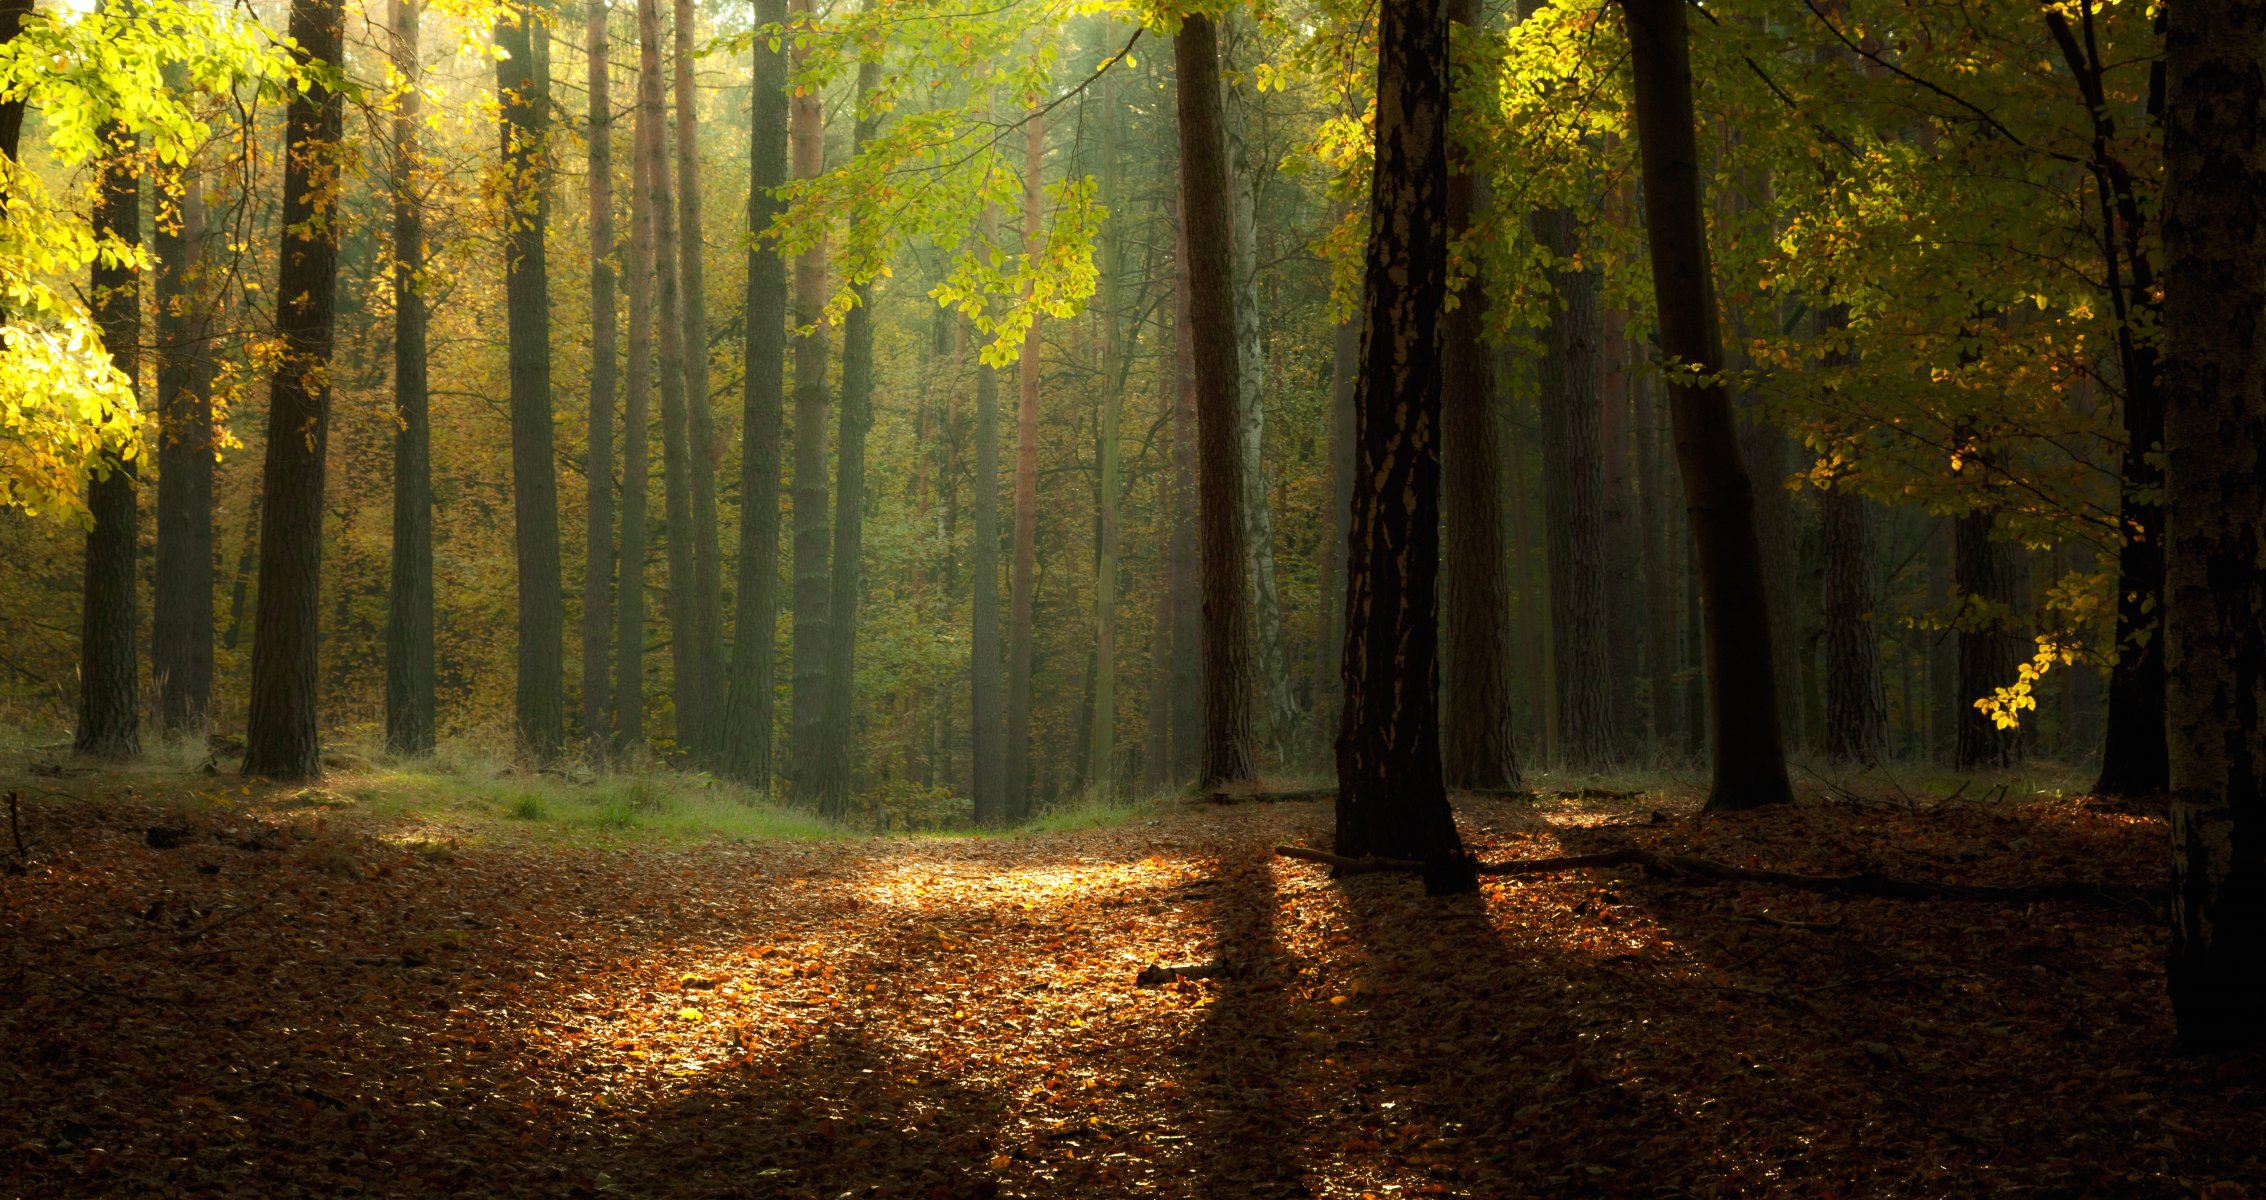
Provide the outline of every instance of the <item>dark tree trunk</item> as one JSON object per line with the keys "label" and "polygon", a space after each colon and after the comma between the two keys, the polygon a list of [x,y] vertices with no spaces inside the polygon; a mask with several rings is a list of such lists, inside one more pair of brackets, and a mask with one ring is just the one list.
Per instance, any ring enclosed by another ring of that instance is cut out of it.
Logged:
{"label": "dark tree trunk", "polygon": [[[844,320],[840,415],[837,441],[836,496],[830,589],[830,633],[826,671],[828,689],[816,792],[820,814],[837,821],[848,817],[854,720],[857,613],[861,581],[866,438],[872,423],[873,359],[872,288],[865,282],[852,285],[856,301]],[[866,110],[865,100],[879,82],[880,63],[868,59],[859,65],[853,155],[863,150],[878,128],[880,114]]]}
{"label": "dark tree trunk", "polygon": [[[169,221],[162,213],[154,228],[156,344],[159,356],[156,399],[160,426],[152,635],[152,678],[162,730],[169,736],[202,736],[210,725],[214,659],[214,469],[216,445],[211,392],[214,362],[209,352],[212,288],[204,273],[205,217],[202,182],[187,165],[170,172],[179,187],[178,206]],[[169,79],[186,79],[184,70],[169,66]]]}
{"label": "dark tree trunk", "polygon": [[1318,620],[1312,679],[1312,762],[1334,766],[1334,738],[1340,715],[1339,669],[1344,639],[1341,568],[1348,533],[1355,440],[1354,402],[1359,369],[1361,325],[1350,319],[1335,324],[1332,345],[1332,385],[1328,445],[1331,497],[1319,572],[1317,601],[1322,610]]}
{"label": "dark tree trunk", "polygon": [[640,54],[639,118],[652,132],[645,146],[645,183],[655,248],[653,267],[656,350],[653,370],[660,401],[665,543],[669,585],[667,594],[677,754],[700,761],[709,708],[718,698],[705,684],[710,651],[700,645],[697,614],[698,573],[691,458],[694,454],[687,411],[684,324],[678,269],[677,209],[671,191],[667,104],[658,0],[639,0],[638,17]]}
{"label": "dark tree trunk", "polygon": [[1608,584],[1605,590],[1610,725],[1607,743],[1614,761],[1628,761],[1643,742],[1644,720],[1635,703],[1641,641],[1633,633],[1642,627],[1642,592],[1632,584],[1639,576],[1632,480],[1631,446],[1633,363],[1626,334],[1627,314],[1618,308],[1606,308],[1601,323],[1601,380],[1599,413],[1601,505],[1600,526]]}
{"label": "dark tree trunk", "polygon": [[979,827],[999,827],[1008,823],[1004,669],[999,593],[1000,532],[997,505],[999,458],[998,390],[996,370],[978,359],[975,368],[974,542],[971,558],[972,625],[970,678],[973,818]]}
{"label": "dark tree trunk", "polygon": [[[1356,404],[1356,478],[1371,484],[1356,489],[1351,510],[1343,670],[1344,708],[1339,738],[1335,844],[1340,854],[1445,860],[1462,853],[1441,773],[1437,687],[1436,581],[1438,554],[1443,327],[1448,258],[1447,146],[1449,39],[1446,5],[1438,0],[1412,0],[1380,7],[1375,169],[1372,180],[1370,237],[1365,258],[1364,326]],[[1427,880],[1438,890],[1472,890],[1477,878]]]}
{"label": "dark tree trunk", "polygon": [[[1172,627],[1172,655],[1170,667],[1171,781],[1183,784],[1193,779],[1198,769],[1203,735],[1202,666],[1202,575],[1198,552],[1199,424],[1193,341],[1193,321],[1189,313],[1189,258],[1185,217],[1177,222],[1173,385],[1171,488],[1169,553],[1172,566],[1169,621]],[[1183,207],[1176,187],[1176,213]]]}
{"label": "dark tree trunk", "polygon": [[697,763],[716,764],[725,699],[725,651],[722,627],[720,542],[715,473],[720,459],[709,384],[709,337],[705,314],[704,231],[701,200],[698,101],[694,72],[697,56],[694,0],[674,0],[674,88],[679,218],[676,243],[681,315],[680,353],[683,376],[690,513],[691,576],[683,610],[690,623],[676,633],[691,644],[692,689],[700,698],[690,747]]}
{"label": "dark tree trunk", "polygon": [[1656,385],[1650,377],[1632,378],[1632,420],[1635,436],[1645,600],[1645,660],[1652,738],[1649,752],[1657,759],[1669,752],[1681,727],[1681,698],[1676,680],[1680,659],[1676,614],[1677,579],[1673,567],[1673,502],[1670,498],[1671,483],[1661,452],[1661,424],[1655,401]]}
{"label": "dark tree trunk", "polygon": [[[826,295],[826,263],[823,243],[808,247],[794,262],[793,299],[795,325],[810,331],[795,340],[793,356],[794,399],[791,747],[790,789],[797,801],[813,803],[824,723],[829,605],[830,522],[827,457],[829,402],[826,376],[827,330],[823,324]],[[823,100],[814,88],[791,98],[790,135],[793,174],[797,180],[814,178],[824,170]],[[801,15],[812,11],[811,0],[792,0],[790,11]],[[793,52],[798,63],[810,50],[800,44]]]}
{"label": "dark tree trunk", "polygon": [[[0,102],[0,155],[13,164],[17,162],[25,106],[21,97]],[[0,0],[0,46],[13,40],[22,29],[24,18],[34,11],[34,0]],[[0,183],[0,199],[7,195],[4,183]]]}
{"label": "dark tree trunk", "polygon": [[651,141],[661,135],[643,109],[641,68],[639,102],[633,128],[627,347],[624,384],[618,583],[615,601],[615,684],[613,706],[613,740],[616,753],[630,754],[644,746],[644,657],[649,481],[649,408],[652,385],[653,337],[653,284],[657,255],[651,185]]}
{"label": "dark tree trunk", "polygon": [[[1119,448],[1126,356],[1120,286],[1124,269],[1122,222],[1114,219],[1102,233],[1098,253],[1100,274],[1098,304],[1102,333],[1099,363],[1103,376],[1096,432],[1097,484],[1094,589],[1094,663],[1092,718],[1083,760],[1086,789],[1106,799],[1117,791],[1118,756],[1117,667],[1120,469]],[[1118,120],[1104,121],[1100,152],[1100,198],[1104,206],[1116,209],[1123,205]],[[1114,72],[1103,80],[1101,102],[1105,111],[1120,112],[1124,101]],[[1115,24],[1105,19],[1100,30],[1105,45],[1114,38]]]}
{"label": "dark tree trunk", "polygon": [[[775,629],[777,621],[779,514],[788,292],[785,261],[770,247],[751,243],[747,254],[745,380],[740,490],[741,524],[733,653],[723,759],[725,773],[760,790],[769,788],[773,767]],[[767,230],[784,207],[774,194],[787,180],[789,111],[786,53],[759,36],[754,46],[749,227],[751,235]],[[775,26],[786,20],[786,0],[757,0],[754,18],[760,26]]]}
{"label": "dark tree trunk", "polygon": [[[1546,352],[1539,366],[1543,498],[1560,763],[1578,770],[1595,770],[1611,761],[1613,744],[1610,641],[1603,482],[1600,277],[1594,268],[1550,270],[1555,303],[1545,335]],[[1574,214],[1558,209],[1534,215],[1536,240],[1562,259],[1579,249]]]}
{"label": "dark tree trunk", "polygon": [[1208,15],[1187,16],[1174,40],[1190,320],[1200,442],[1198,515],[1203,600],[1202,645],[1202,733],[1196,782],[1206,788],[1253,777],[1256,765],[1252,702],[1257,680],[1253,658],[1251,601],[1245,576],[1246,545],[1241,510],[1244,462],[1239,450],[1239,365],[1234,319],[1231,210],[1220,107],[1220,84],[1214,23]]}
{"label": "dark tree trunk", "polygon": [[[276,330],[282,351],[272,374],[264,460],[258,573],[244,774],[275,779],[311,778],[320,772],[317,658],[322,517],[338,244],[329,180],[336,165],[342,126],[342,98],[318,79],[288,100]],[[342,68],[342,11],[338,0],[293,0],[288,30],[300,62]]]}
{"label": "dark tree trunk", "polygon": [[1831,762],[1872,766],[1884,759],[1888,745],[1886,704],[1878,660],[1879,633],[1875,622],[1880,606],[1870,505],[1848,485],[1838,481],[1818,494],[1824,561],[1825,708],[1825,754]]}
{"label": "dark tree trunk", "polygon": [[540,761],[555,757],[563,742],[563,599],[552,422],[549,339],[550,324],[546,250],[549,198],[549,84],[547,37],[536,36],[543,24],[530,7],[503,12],[496,25],[496,43],[506,56],[496,62],[506,206],[505,264],[518,606],[516,709],[519,739],[525,752]]}
{"label": "dark tree trunk", "polygon": [[2266,222],[2259,209],[2266,179],[2266,4],[2255,0],[2193,0],[2169,6],[2164,249],[2169,561],[2168,661],[2174,904],[2168,984],[2181,1042],[2202,1050],[2256,1049],[2266,1042],[2266,743],[2266,573],[2259,556],[2266,534],[2266,347]]}
{"label": "dark tree trunk", "polygon": [[[1039,411],[1041,386],[1041,319],[1034,318],[1025,334],[1020,354],[1013,508],[1013,551],[1010,570],[1006,744],[1008,822],[1021,823],[1031,812],[1030,743],[1036,563]],[[1035,256],[1042,234],[1042,172],[1044,149],[1044,116],[1036,109],[1026,115],[1022,237],[1025,254]]]}
{"label": "dark tree trunk", "polygon": [[[1485,271],[1477,267],[1463,286],[1457,306],[1443,316],[1441,433],[1445,442],[1443,503],[1451,571],[1444,598],[1448,645],[1440,710],[1444,780],[1449,788],[1506,789],[1521,783],[1512,716],[1511,635],[1501,470],[1505,453],[1484,323],[1488,298]],[[1493,94],[1495,73],[1482,67],[1480,0],[1449,0],[1446,7],[1470,70],[1466,102]],[[1482,202],[1478,177],[1466,155],[1454,156],[1445,194],[1449,239],[1461,239],[1469,232]]]}
{"label": "dark tree trunk", "polygon": [[395,67],[408,83],[399,98],[393,125],[394,305],[394,405],[397,424],[393,462],[393,518],[386,642],[386,706],[387,748],[398,755],[430,754],[436,743],[435,614],[430,437],[425,304],[419,278],[426,258],[419,184],[420,71],[420,0],[394,0],[392,9]]}
{"label": "dark tree trunk", "polygon": [[2013,683],[2023,655],[2021,643],[2009,627],[2016,591],[2016,569],[2011,545],[1991,538],[1996,516],[1986,508],[1959,515],[1954,522],[1954,582],[1958,595],[1957,670],[1955,767],[1963,771],[2010,766],[2019,755],[2016,731],[1997,729],[1991,717],[1975,707],[1973,702]]}
{"label": "dark tree trunk", "polygon": [[586,543],[581,636],[583,676],[582,717],[585,737],[594,752],[606,748],[612,725],[608,643],[612,627],[612,587],[615,568],[613,530],[615,493],[612,429],[616,380],[616,277],[612,259],[617,250],[613,214],[612,143],[613,130],[608,0],[586,0],[588,187],[590,235],[590,295],[591,329],[586,478]]}
{"label": "dark tree trunk", "polygon": [[1789,801],[1761,551],[1755,523],[1753,487],[1742,461],[1729,396],[1719,382],[1723,361],[1700,190],[1684,0],[1622,0],[1630,43],[1647,225],[1662,352],[1671,362],[1696,368],[1708,380],[1702,387],[1680,382],[1669,387],[1677,451],[1691,523],[1699,589],[1705,600],[1704,619],[1713,778],[1707,807],[1716,810],[1739,809]]}
{"label": "dark tree trunk", "polygon": [[[136,648],[137,462],[103,452],[88,486],[90,523],[85,542],[79,713],[74,742],[76,752],[110,760],[130,759],[140,753],[138,671]],[[90,300],[106,353],[131,388],[138,388],[138,349],[141,331],[139,274],[130,266],[98,260],[91,270]],[[112,122],[101,130],[104,144],[120,148],[97,159],[96,233],[130,245],[140,245],[139,180],[127,158],[134,144],[122,125]]]}

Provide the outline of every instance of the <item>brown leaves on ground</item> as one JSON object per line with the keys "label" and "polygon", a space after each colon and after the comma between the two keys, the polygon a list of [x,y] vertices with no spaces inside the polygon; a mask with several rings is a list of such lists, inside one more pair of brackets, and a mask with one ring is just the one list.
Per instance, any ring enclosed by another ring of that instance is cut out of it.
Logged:
{"label": "brown leaves on ground", "polygon": [[[0,1195],[1239,1196],[2248,1196],[2266,1193],[2258,1068],[2170,1057],[2159,916],[2069,905],[1914,903],[1648,880],[1632,870],[1487,880],[1481,896],[1433,900],[1400,876],[1331,880],[1320,867],[1270,857],[1278,840],[1327,844],[1327,805],[1197,806],[1116,829],[1027,837],[610,849],[417,841],[404,831],[275,809],[178,812],[116,798],[26,804],[35,862],[0,885]],[[1776,868],[2008,883],[2077,877],[2160,884],[2162,822],[2079,802],[1949,803],[1927,811],[1830,803],[1724,818],[1646,799],[1463,805],[1468,837],[1486,858],[1575,853],[1629,843]],[[1217,961],[1218,976],[1136,987],[1144,965]]]}

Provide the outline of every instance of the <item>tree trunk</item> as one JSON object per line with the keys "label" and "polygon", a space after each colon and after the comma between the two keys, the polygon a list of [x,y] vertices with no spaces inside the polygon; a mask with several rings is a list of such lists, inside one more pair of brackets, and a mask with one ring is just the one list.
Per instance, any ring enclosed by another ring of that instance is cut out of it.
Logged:
{"label": "tree trunk", "polygon": [[1334,741],[1340,706],[1338,669],[1344,642],[1341,565],[1348,534],[1355,441],[1354,401],[1359,368],[1361,326],[1352,319],[1338,321],[1333,329],[1331,405],[1328,444],[1331,496],[1320,561],[1317,603],[1322,607],[1317,623],[1312,682],[1312,763],[1334,766]]}
{"label": "tree trunk", "polygon": [[1258,59],[1254,29],[1247,10],[1236,4],[1223,13],[1217,27],[1224,70],[1220,115],[1231,222],[1234,321],[1238,353],[1238,451],[1242,457],[1240,502],[1256,651],[1255,669],[1264,709],[1259,715],[1261,738],[1278,757],[1284,755],[1297,719],[1291,688],[1264,462],[1265,328],[1259,299],[1257,181],[1246,142],[1251,84],[1249,72]]}
{"label": "tree trunk", "polygon": [[586,480],[586,544],[581,637],[583,668],[582,718],[585,738],[594,752],[604,749],[611,729],[608,644],[612,605],[614,493],[612,424],[616,373],[616,278],[612,259],[616,251],[612,205],[612,111],[607,0],[587,0],[586,21],[588,120],[587,128],[591,330]]}
{"label": "tree trunk", "polygon": [[1203,736],[1202,661],[1203,590],[1198,548],[1199,444],[1198,400],[1194,360],[1194,322],[1190,314],[1190,260],[1183,188],[1176,187],[1175,319],[1174,334],[1171,488],[1169,555],[1172,566],[1172,588],[1169,597],[1172,632],[1171,686],[1171,782],[1184,783],[1193,780],[1199,768]]}
{"label": "tree trunk", "polygon": [[[999,432],[997,374],[978,357],[975,368],[974,543],[971,557],[972,659],[970,678],[973,818],[976,824],[990,829],[1008,824],[1004,666],[998,593],[1000,536],[997,507]],[[987,216],[983,238],[988,242],[990,221]]]}
{"label": "tree trunk", "polygon": [[[435,654],[432,502],[425,304],[420,279],[425,261],[423,218],[418,188],[420,113],[420,0],[394,0],[392,10],[395,68],[406,81],[394,117],[394,405],[397,424],[393,463],[393,520],[386,644],[387,749],[398,755],[430,754],[436,744]],[[593,422],[594,466],[599,425]]]}
{"label": "tree trunk", "polygon": [[[152,637],[152,673],[161,727],[168,736],[202,737],[210,724],[214,660],[214,473],[216,446],[212,401],[213,358],[210,353],[212,287],[203,270],[206,233],[203,182],[185,164],[168,172],[180,190],[173,221],[160,216],[154,229],[156,342],[159,356],[156,399],[160,426]],[[167,79],[185,82],[185,69],[169,64]]]}
{"label": "tree trunk", "polygon": [[[752,243],[747,251],[745,381],[740,490],[741,518],[734,641],[723,759],[725,773],[758,789],[768,789],[773,772],[774,660],[777,613],[779,510],[788,292],[785,260],[769,247]],[[773,193],[787,181],[789,103],[786,54],[763,37],[755,38],[751,114],[751,183],[747,224],[752,237],[768,229],[785,206]],[[778,26],[787,18],[786,0],[757,0],[754,15],[758,26]]]}
{"label": "tree trunk", "polygon": [[694,0],[674,0],[674,90],[677,146],[678,256],[682,327],[680,344],[686,417],[692,563],[691,586],[684,608],[691,624],[676,635],[690,637],[693,648],[694,688],[700,697],[691,745],[696,761],[711,765],[717,762],[725,691],[725,652],[721,612],[721,558],[715,474],[721,455],[714,426],[709,379],[709,338],[705,315],[704,238],[701,198],[698,98],[693,72],[697,57]]}
{"label": "tree trunk", "polygon": [[1991,717],[1975,707],[1974,701],[2014,682],[2018,665],[2026,655],[2008,625],[2014,605],[2016,580],[2010,544],[1990,538],[1996,515],[1986,508],[1958,515],[1954,524],[1954,582],[1958,595],[1957,671],[1955,768],[1965,771],[2010,766],[2018,756],[2015,731],[1997,729]]}
{"label": "tree trunk", "polygon": [[[1549,275],[1556,301],[1545,336],[1546,351],[1539,367],[1543,497],[1561,764],[1577,770],[1595,770],[1611,762],[1613,746],[1610,641],[1607,617],[1602,425],[1600,278],[1595,268],[1551,269]],[[1533,216],[1536,239],[1560,260],[1571,258],[1579,246],[1575,214],[1559,208]]]}
{"label": "tree trunk", "polygon": [[516,713],[521,748],[539,761],[554,757],[563,742],[563,604],[552,421],[549,342],[550,324],[545,243],[549,201],[548,135],[550,100],[547,36],[536,36],[542,24],[531,8],[521,7],[500,14],[496,27],[498,88],[507,225],[505,250],[515,533],[518,597]]}
{"label": "tree trunk", "polygon": [[[1088,790],[1106,799],[1116,793],[1117,739],[1116,658],[1120,475],[1119,447],[1124,371],[1119,368],[1124,346],[1119,285],[1124,268],[1121,219],[1112,221],[1102,233],[1099,247],[1102,393],[1097,421],[1098,490],[1094,595],[1094,635],[1093,716],[1087,749],[1085,779]],[[1114,210],[1123,203],[1119,162],[1119,121],[1106,120],[1100,147],[1101,202]],[[1104,112],[1119,112],[1122,101],[1114,72],[1104,78],[1102,101]],[[1101,31],[1105,45],[1113,38],[1115,24],[1104,18]]]}
{"label": "tree trunk", "polygon": [[[88,508],[91,521],[85,542],[79,713],[73,748],[79,753],[110,760],[130,759],[140,753],[136,597],[138,522],[138,462],[103,452],[89,484]],[[98,259],[91,270],[90,299],[105,351],[132,388],[137,391],[140,330],[140,277],[133,267]],[[137,143],[115,120],[102,127],[102,142],[114,148],[97,159],[96,234],[132,246],[140,245],[139,179],[129,160]]]}
{"label": "tree trunk", "polygon": [[[1354,492],[1348,551],[1343,715],[1339,737],[1335,845],[1339,854],[1440,860],[1461,856],[1462,849],[1441,773],[1437,687],[1436,581],[1438,558],[1442,368],[1449,232],[1448,169],[1449,29],[1442,0],[1411,0],[1380,7],[1370,236],[1365,257],[1364,325],[1356,403],[1356,479],[1369,482]],[[1474,890],[1477,877],[1466,879],[1440,881],[1440,890]]]}
{"label": "tree trunk", "polygon": [[[1008,823],[1021,823],[1031,812],[1030,750],[1037,490],[1037,448],[1041,374],[1041,318],[1034,317],[1024,336],[1019,358],[1019,385],[1013,507],[1013,554],[1011,562],[1006,731]],[[1023,238],[1024,253],[1035,258],[1040,253],[1044,115],[1034,108],[1024,119]]]}
{"label": "tree trunk", "polygon": [[1174,39],[1191,340],[1199,425],[1199,519],[1203,605],[1202,654],[1202,732],[1197,781],[1202,789],[1251,778],[1256,769],[1252,701],[1256,681],[1252,650],[1252,613],[1245,567],[1248,549],[1243,519],[1244,459],[1240,449],[1240,369],[1234,317],[1233,218],[1223,136],[1216,37],[1210,16],[1189,15]]}
{"label": "tree trunk", "polygon": [[1728,394],[1718,381],[1724,361],[1702,209],[1684,0],[1622,0],[1630,43],[1649,244],[1662,352],[1672,363],[1698,369],[1704,382],[1670,385],[1677,454],[1684,481],[1704,616],[1713,779],[1707,807],[1718,812],[1789,801],[1762,556],[1754,518],[1754,491],[1742,460]]}
{"label": "tree trunk", "polygon": [[651,142],[660,134],[643,106],[645,72],[641,65],[633,130],[627,349],[623,401],[619,580],[616,591],[613,738],[616,753],[629,756],[644,747],[644,656],[649,483],[649,406],[652,387],[654,278],[658,251],[654,227]]}
{"label": "tree trunk", "polygon": [[[1444,598],[1450,652],[1445,663],[1441,709],[1441,741],[1445,784],[1455,789],[1505,789],[1521,783],[1512,718],[1511,637],[1501,467],[1506,454],[1496,412],[1491,350],[1483,330],[1488,298],[1484,268],[1476,266],[1462,288],[1457,306],[1445,314],[1441,369],[1447,559],[1453,566]],[[1473,162],[1458,154],[1444,186],[1449,239],[1467,236],[1483,203]],[[1479,68],[1481,6],[1479,0],[1448,0],[1447,13],[1474,66],[1465,103],[1491,93],[1495,73]]]}
{"label": "tree trunk", "polygon": [[1649,376],[1632,378],[1632,419],[1635,435],[1645,599],[1645,661],[1651,729],[1650,755],[1656,760],[1668,753],[1680,728],[1680,699],[1676,679],[1680,663],[1676,616],[1676,579],[1672,564],[1673,502],[1668,496],[1669,481],[1661,450],[1661,424],[1655,400],[1655,383]]}
{"label": "tree trunk", "polygon": [[2266,344],[2259,325],[2266,310],[2266,222],[2259,219],[2258,200],[2266,191],[2266,5],[2256,0],[2195,0],[2169,7],[2164,252],[2168,571],[2168,674],[2174,903],[2168,987],[2182,1043],[2202,1050],[2256,1049],[2266,1040],[2266,797],[2266,576],[2259,550],[2266,542]]}
{"label": "tree trunk", "polygon": [[1881,603],[1876,571],[1871,506],[1847,484],[1838,480],[1818,494],[1824,559],[1825,708],[1825,754],[1830,762],[1875,766],[1886,756],[1888,747],[1887,714],[1878,659],[1879,636],[1875,622]]}
{"label": "tree trunk", "polygon": [[[271,381],[263,472],[259,557],[244,774],[281,780],[311,778],[320,773],[317,664],[322,514],[334,321],[339,224],[333,219],[331,179],[342,131],[342,98],[318,77],[288,98],[276,331],[281,350]],[[338,0],[292,0],[288,32],[300,63],[342,68],[342,11]]]}
{"label": "tree trunk", "polygon": [[1641,640],[1633,634],[1642,626],[1642,592],[1631,584],[1639,577],[1631,467],[1633,358],[1626,333],[1627,313],[1616,307],[1606,307],[1600,323],[1600,530],[1608,585],[1605,590],[1610,726],[1608,745],[1614,761],[1630,761],[1643,741],[1644,721],[1635,704]]}
{"label": "tree trunk", "polygon": [[[824,718],[829,610],[830,521],[826,452],[829,400],[826,377],[827,331],[823,325],[827,283],[824,244],[820,242],[803,251],[794,262],[793,321],[802,334],[794,343],[793,588],[790,787],[798,802],[814,803]],[[799,180],[815,178],[824,170],[823,100],[817,89],[803,89],[791,99],[790,130],[793,176]],[[813,12],[811,0],[792,0],[789,11],[799,17]],[[792,54],[801,63],[812,47],[798,43]]]}
{"label": "tree trunk", "polygon": [[[837,447],[836,492],[829,605],[830,621],[826,675],[828,686],[815,790],[820,814],[837,822],[848,817],[854,736],[855,656],[858,605],[861,580],[866,437],[872,423],[873,361],[872,287],[856,282],[852,288],[856,301],[844,320],[841,395]],[[866,99],[879,82],[880,63],[869,59],[859,63],[852,155],[862,151],[878,129],[879,113],[867,111]]]}

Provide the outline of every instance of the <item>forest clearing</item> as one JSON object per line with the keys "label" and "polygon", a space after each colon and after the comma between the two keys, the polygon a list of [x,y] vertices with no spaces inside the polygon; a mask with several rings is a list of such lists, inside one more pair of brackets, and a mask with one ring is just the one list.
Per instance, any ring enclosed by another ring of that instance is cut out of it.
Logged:
{"label": "forest clearing", "polygon": [[[512,815],[532,784],[504,779],[420,799],[416,780],[347,771],[318,791],[154,771],[50,778],[20,808],[28,865],[0,891],[0,986],[22,998],[0,1013],[10,1091],[47,1102],[0,1107],[0,1190],[10,1195],[420,1195],[856,1197],[1127,1196],[2257,1196],[2266,1186],[2257,1122],[2266,1091],[2256,1074],[2205,1058],[2165,1058],[2164,920],[2146,904],[1912,902],[1649,878],[1631,868],[1488,880],[1478,895],[1430,898],[1405,875],[1348,877],[1270,854],[1276,844],[1328,844],[1328,804],[1167,802],[1115,811],[1080,828],[986,837],[672,835],[650,829],[559,832],[570,805],[601,806],[622,781],[548,782],[552,820]],[[1465,841],[1490,861],[1640,846],[1780,869],[2006,884],[2075,879],[2159,889],[2165,880],[2161,815],[2062,794],[2049,774],[1990,780],[1949,796],[1875,778],[1767,813],[1701,814],[1696,780],[1614,782],[1635,796],[1459,799]],[[1194,963],[1222,972],[1142,987],[1144,967]]]}

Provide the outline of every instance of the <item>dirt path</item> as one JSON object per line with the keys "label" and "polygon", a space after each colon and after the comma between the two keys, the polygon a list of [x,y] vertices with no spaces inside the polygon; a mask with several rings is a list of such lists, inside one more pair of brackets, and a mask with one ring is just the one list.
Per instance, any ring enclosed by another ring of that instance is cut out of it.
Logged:
{"label": "dirt path", "polygon": [[[1277,840],[1326,841],[1326,804],[1188,808],[1117,828],[1012,839],[873,839],[738,846],[433,845],[408,830],[238,809],[187,820],[129,798],[27,804],[36,861],[0,881],[0,1195],[1073,1196],[2266,1195],[2258,1065],[2218,1067],[2167,1058],[2160,920],[2096,908],[1853,901],[1753,887],[1691,887],[1610,871],[1489,882],[1482,897],[1430,901],[1403,877],[1349,879],[1267,855]],[[1491,858],[1639,844],[1779,867],[2005,882],[2073,876],[2160,883],[2161,822],[2058,800],[1914,811],[1816,803],[1788,813],[1703,821],[1682,804],[1466,805],[1468,832]],[[1220,978],[1136,987],[1144,964],[1218,960],[1234,969]]]}

